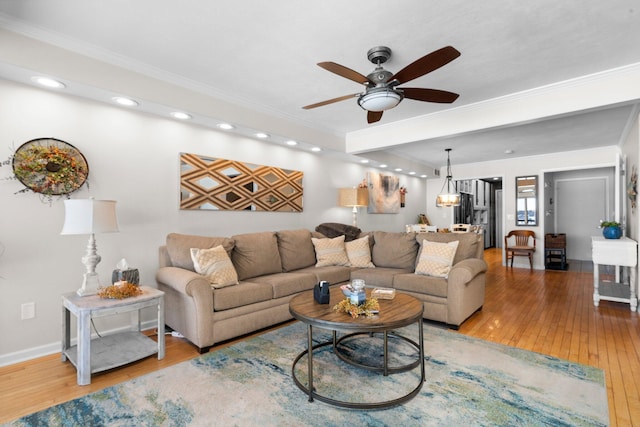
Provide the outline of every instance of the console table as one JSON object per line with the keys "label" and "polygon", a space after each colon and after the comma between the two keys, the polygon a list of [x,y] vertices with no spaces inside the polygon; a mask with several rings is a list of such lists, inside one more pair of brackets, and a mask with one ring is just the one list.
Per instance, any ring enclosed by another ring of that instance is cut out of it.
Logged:
{"label": "console table", "polygon": [[[143,293],[139,296],[122,299],[103,299],[96,295],[79,297],[76,292],[62,295],[63,311],[62,354],[62,361],[70,360],[77,370],[77,385],[87,385],[91,383],[91,374],[127,364],[151,355],[157,353],[159,360],[163,359],[165,354],[164,327],[164,292],[145,286],[141,286]],[[91,318],[113,315],[121,313],[130,313],[131,321],[131,330],[91,339]],[[147,307],[157,307],[157,322],[158,328],[157,343],[145,335],[141,333],[139,311]],[[72,312],[77,318],[77,345],[72,346],[70,336],[70,316]]]}
{"label": "console table", "polygon": [[[638,256],[637,253],[637,242],[631,239],[624,237],[617,239],[606,239],[602,236],[592,236],[592,255],[594,266],[594,292],[593,296],[594,304],[597,308],[600,300],[605,300],[619,302],[629,303],[631,311],[636,311],[638,303],[637,294],[636,269]],[[616,270],[616,282],[600,282],[599,271],[599,265],[609,265],[627,267],[629,271],[629,285],[617,282],[619,275]]]}

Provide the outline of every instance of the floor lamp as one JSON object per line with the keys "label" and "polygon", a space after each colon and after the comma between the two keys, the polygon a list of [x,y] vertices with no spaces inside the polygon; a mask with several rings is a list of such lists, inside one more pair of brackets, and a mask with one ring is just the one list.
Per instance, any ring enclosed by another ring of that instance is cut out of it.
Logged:
{"label": "floor lamp", "polygon": [[91,199],[73,199],[65,200],[65,219],[61,235],[77,235],[88,234],[89,238],[85,255],[81,259],[86,268],[83,278],[82,286],[76,291],[79,296],[94,295],[100,286],[98,275],[95,269],[101,258],[97,253],[95,234],[117,232],[118,227],[115,209],[116,201],[108,200],[97,200]]}
{"label": "floor lamp", "polygon": [[357,228],[357,217],[358,207],[364,207],[368,206],[368,188],[340,188],[339,191],[339,196],[338,205],[342,207],[352,207],[353,219],[353,226]]}

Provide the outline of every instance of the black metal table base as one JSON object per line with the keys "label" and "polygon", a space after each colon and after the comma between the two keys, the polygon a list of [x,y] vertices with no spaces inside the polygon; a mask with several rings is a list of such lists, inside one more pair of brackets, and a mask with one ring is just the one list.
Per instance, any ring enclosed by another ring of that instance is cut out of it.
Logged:
{"label": "black metal table base", "polygon": [[[333,340],[313,345],[313,325],[307,325],[308,339],[307,349],[303,351],[295,358],[292,368],[292,376],[296,385],[309,396],[308,402],[312,402],[316,399],[331,405],[353,409],[383,409],[399,405],[412,399],[419,393],[425,381],[423,326],[421,319],[418,323],[419,327],[419,339],[417,343],[409,338],[387,331],[383,331],[383,366],[374,366],[361,364],[351,359],[339,350],[340,342],[361,335],[371,335],[367,332],[360,332],[349,334],[337,339],[335,330],[333,333]],[[420,365],[420,380],[417,386],[406,395],[391,400],[376,402],[352,402],[337,400],[317,393],[313,383],[313,354],[315,350],[327,346],[333,346],[333,351],[338,358],[354,366],[374,371],[381,371],[384,376],[391,374],[409,371]],[[418,350],[419,358],[411,363],[402,366],[388,367],[388,337],[403,340]],[[298,362],[307,354],[308,370],[308,387],[300,382],[296,375],[295,370]]]}

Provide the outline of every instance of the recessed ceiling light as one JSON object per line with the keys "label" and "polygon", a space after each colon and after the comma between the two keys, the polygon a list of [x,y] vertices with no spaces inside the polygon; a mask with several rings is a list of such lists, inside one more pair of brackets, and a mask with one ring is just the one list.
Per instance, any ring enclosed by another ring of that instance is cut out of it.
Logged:
{"label": "recessed ceiling light", "polygon": [[394,171],[398,172],[402,171],[402,168],[395,168]]}
{"label": "recessed ceiling light", "polygon": [[409,175],[414,175],[417,173],[415,171],[411,171],[410,170]]}
{"label": "recessed ceiling light", "polygon": [[216,126],[219,128],[225,130],[231,130],[235,128],[233,125],[226,123],[221,123]]}
{"label": "recessed ceiling light", "polygon": [[361,162],[359,163],[365,164],[369,163],[369,160],[365,159],[363,159],[359,161]]}
{"label": "recessed ceiling light", "polygon": [[286,144],[290,146],[295,146],[299,144],[295,141],[293,140],[289,140],[285,142],[287,143]]}
{"label": "recessed ceiling light", "polygon": [[192,118],[193,117],[189,114],[182,112],[172,112],[171,115],[172,116],[177,119],[183,120],[187,120]]}
{"label": "recessed ceiling light", "polygon": [[138,102],[132,99],[124,97],[113,97],[112,100],[117,103],[124,106],[128,106],[130,107],[139,105]]}
{"label": "recessed ceiling light", "polygon": [[311,151],[315,152],[319,152],[323,150],[319,147],[314,147],[310,149],[312,150]]}
{"label": "recessed ceiling light", "polygon": [[31,80],[43,86],[51,88],[55,88],[60,89],[65,87],[67,86],[63,83],[59,81],[46,77],[34,76]]}
{"label": "recessed ceiling light", "polygon": [[426,174],[422,174],[421,176],[420,174],[420,178],[427,178],[427,175]]}
{"label": "recessed ceiling light", "polygon": [[379,167],[381,168],[385,168],[389,166],[386,164],[380,164]]}
{"label": "recessed ceiling light", "polygon": [[268,134],[261,132],[259,132],[254,135],[257,137],[263,139],[268,138],[269,136]]}
{"label": "recessed ceiling light", "polygon": [[493,177],[492,179],[495,181],[499,180],[501,178],[497,177]]}
{"label": "recessed ceiling light", "polygon": [[509,149],[508,149],[503,152],[506,154],[513,154],[514,152],[513,150]]}

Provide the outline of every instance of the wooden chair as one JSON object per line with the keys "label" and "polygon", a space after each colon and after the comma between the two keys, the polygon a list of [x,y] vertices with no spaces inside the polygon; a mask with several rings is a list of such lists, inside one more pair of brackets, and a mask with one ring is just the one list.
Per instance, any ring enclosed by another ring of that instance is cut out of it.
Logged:
{"label": "wooden chair", "polygon": [[[507,258],[507,262],[511,259],[511,267],[513,267],[513,258],[516,256],[527,256],[529,259],[531,269],[532,269],[533,259],[533,254],[536,248],[535,232],[528,230],[512,230],[505,236],[504,245]],[[509,240],[512,236],[515,240],[515,244],[509,245]]]}

